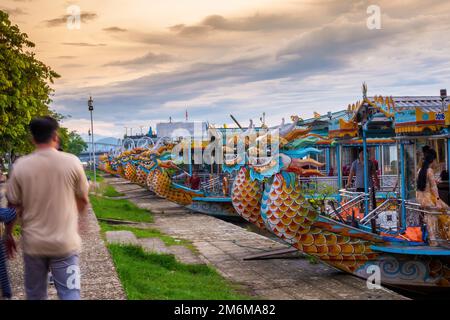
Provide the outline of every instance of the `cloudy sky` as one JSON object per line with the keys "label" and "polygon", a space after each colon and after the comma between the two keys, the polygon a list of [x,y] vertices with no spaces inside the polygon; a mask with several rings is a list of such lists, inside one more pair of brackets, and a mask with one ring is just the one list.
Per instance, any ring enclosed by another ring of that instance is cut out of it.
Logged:
{"label": "cloudy sky", "polygon": [[[83,133],[88,131],[89,117],[86,101],[91,94],[95,101],[96,132],[104,136],[122,136],[125,132],[125,126],[134,128],[134,132],[170,118],[183,121],[187,108],[190,120],[204,120],[217,125],[230,124],[230,113],[246,125],[251,117],[259,124],[259,118],[265,111],[269,125],[275,125],[284,117],[296,114],[305,118],[311,117],[314,111],[321,113],[339,110],[361,98],[361,82],[367,81],[370,95],[438,95],[441,88],[450,88],[450,2],[446,0],[381,0],[377,1],[323,0],[228,0],[224,1],[202,0],[100,0],[96,1],[30,0],[1,0],[0,9],[8,11],[11,19],[37,44],[36,55],[62,76],[54,85],[56,91],[52,108],[71,117],[64,125]],[[374,3],[381,9],[381,29],[369,29],[366,21],[374,16],[366,11]],[[80,29],[73,28],[75,20],[67,16],[75,7],[80,9]]]}

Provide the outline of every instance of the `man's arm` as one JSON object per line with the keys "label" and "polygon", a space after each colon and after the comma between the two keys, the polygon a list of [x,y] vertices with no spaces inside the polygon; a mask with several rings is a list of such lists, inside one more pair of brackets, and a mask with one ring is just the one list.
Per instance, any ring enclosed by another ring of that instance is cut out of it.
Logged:
{"label": "man's arm", "polygon": [[77,205],[78,210],[80,214],[86,214],[89,204],[89,183],[87,180],[87,178],[82,166],[80,162],[77,167],[76,174],[77,172],[77,180],[75,188],[75,197]]}
{"label": "man's arm", "polygon": [[88,207],[89,203],[89,200],[87,196],[80,197],[76,195],[76,201],[78,210],[80,214],[86,214],[87,212]]}
{"label": "man's arm", "polygon": [[22,189],[17,176],[16,173],[17,170],[13,170],[12,173],[9,178],[6,185],[6,191],[5,195],[9,205],[9,207],[13,207],[17,209],[21,207],[22,205]]}

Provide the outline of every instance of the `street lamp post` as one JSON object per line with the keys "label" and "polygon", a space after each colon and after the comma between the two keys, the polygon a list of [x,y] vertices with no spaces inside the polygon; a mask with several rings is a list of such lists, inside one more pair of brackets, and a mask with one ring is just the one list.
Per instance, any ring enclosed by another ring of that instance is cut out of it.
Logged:
{"label": "street lamp post", "polygon": [[96,155],[95,148],[94,139],[93,120],[93,109],[94,111],[93,100],[91,96],[90,99],[88,101],[88,110],[90,111],[91,125],[91,137],[93,157],[93,164],[94,184],[94,189],[96,189],[96,164],[95,153]]}
{"label": "street lamp post", "polygon": [[442,111],[445,115],[445,102],[447,98],[447,90],[445,89],[441,89],[440,91],[440,95],[442,106]]}
{"label": "street lamp post", "polygon": [[[88,168],[89,166],[92,170],[92,146],[91,144],[91,149],[89,149],[89,163]],[[91,130],[89,129],[88,131],[89,143],[91,143]]]}

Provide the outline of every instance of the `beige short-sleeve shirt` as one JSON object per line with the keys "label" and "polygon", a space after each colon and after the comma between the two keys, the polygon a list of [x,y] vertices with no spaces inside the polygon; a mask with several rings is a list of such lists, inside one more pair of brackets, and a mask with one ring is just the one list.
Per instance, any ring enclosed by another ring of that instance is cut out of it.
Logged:
{"label": "beige short-sleeve shirt", "polygon": [[31,154],[18,159],[14,165],[10,179],[8,180],[6,196],[12,204],[21,206],[23,210],[21,215],[22,231],[22,243],[24,252],[29,255],[55,257],[61,257],[81,251],[81,239],[78,233],[78,212],[76,196],[83,198],[88,196],[89,185],[81,163],[78,158],[73,155],[49,148],[35,151]]}

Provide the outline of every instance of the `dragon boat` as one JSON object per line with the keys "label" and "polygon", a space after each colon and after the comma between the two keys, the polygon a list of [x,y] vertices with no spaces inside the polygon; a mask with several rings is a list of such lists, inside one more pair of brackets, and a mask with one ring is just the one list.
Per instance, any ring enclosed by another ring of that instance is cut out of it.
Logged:
{"label": "dragon boat", "polygon": [[[225,170],[239,172],[232,188],[232,201],[235,209],[243,218],[269,231],[293,247],[304,253],[315,257],[323,263],[353,275],[389,286],[420,292],[450,290],[450,224],[449,213],[427,208],[421,208],[413,201],[411,189],[414,185],[412,181],[416,171],[410,170],[408,161],[417,160],[415,153],[411,160],[406,156],[408,148],[415,148],[419,132],[426,134],[426,138],[440,138],[449,143],[448,127],[450,116],[449,106],[443,111],[435,102],[441,102],[439,97],[399,98],[367,97],[365,85],[363,99],[349,109],[349,120],[336,119],[337,126],[341,126],[342,141],[350,139],[361,139],[365,157],[365,193],[342,190],[342,168],[339,162],[342,143],[337,148],[338,175],[336,200],[323,198],[310,192],[308,177],[324,175],[319,169],[322,165],[309,156],[321,153],[316,147],[320,137],[311,135],[311,127],[298,127],[299,120],[288,126],[282,125],[278,128],[281,137],[278,152],[262,158],[254,155],[253,146],[247,147],[245,156],[248,160],[237,163],[236,159],[243,156],[237,154],[224,166]],[[390,134],[398,150],[398,162],[399,192],[385,198],[375,210],[369,210],[368,160],[367,156],[368,138],[376,139],[380,133],[385,137]],[[407,233],[413,228],[421,228],[411,224],[412,216],[420,217],[426,214],[436,216],[439,226],[439,246],[430,246],[423,224],[421,237],[412,237]],[[422,131],[417,129],[417,109],[431,104],[426,119],[431,121],[432,128],[422,125]],[[396,218],[396,227],[386,229],[377,220],[388,209]],[[353,209],[361,206],[361,216],[355,215]],[[410,120],[411,132],[405,129],[405,121]],[[354,213],[348,217],[344,215],[349,211]]]}
{"label": "dragon boat", "polygon": [[101,163],[98,167],[106,172],[117,175],[131,182],[147,188],[150,191],[160,197],[183,206],[194,212],[201,213],[223,218],[234,219],[240,219],[240,216],[235,212],[228,194],[228,188],[216,177],[208,177],[208,182],[202,184],[201,190],[196,190],[192,189],[180,182],[173,180],[173,173],[178,171],[187,172],[181,168],[184,164],[180,159],[172,159],[172,155],[171,151],[175,144],[167,139],[160,138],[151,148],[134,147],[129,150],[123,151],[115,156],[108,155],[102,156]]}
{"label": "dragon boat", "polygon": [[[154,191],[159,196],[181,205],[192,211],[222,218],[232,219],[233,220],[240,219],[239,215],[235,212],[228,193],[228,189],[221,176],[206,175],[200,189],[196,190],[184,185],[182,181],[175,181],[169,171],[181,171],[188,175],[191,174],[181,168],[184,164],[182,160],[165,159],[156,162],[154,167],[150,171],[147,181],[150,190]],[[193,170],[187,169],[191,172]]]}

